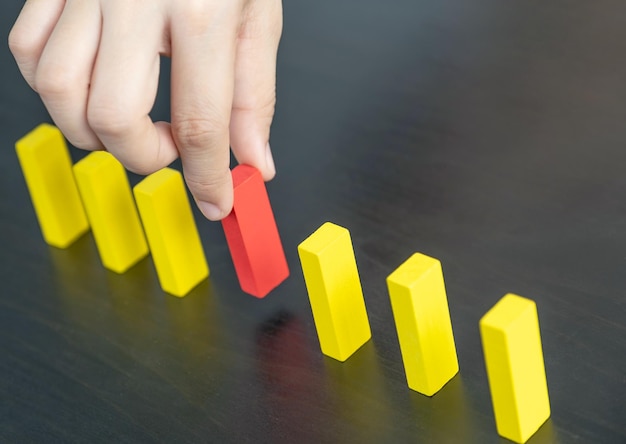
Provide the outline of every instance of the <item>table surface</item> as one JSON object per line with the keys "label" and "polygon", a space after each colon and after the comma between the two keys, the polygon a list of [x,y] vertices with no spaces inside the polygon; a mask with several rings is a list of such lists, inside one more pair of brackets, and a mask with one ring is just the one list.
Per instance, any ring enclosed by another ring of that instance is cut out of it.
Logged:
{"label": "table surface", "polygon": [[[271,139],[279,175],[267,185],[292,272],[288,280],[262,301],[246,295],[239,288],[220,224],[197,219],[212,275],[182,300],[163,294],[149,257],[122,276],[101,267],[91,233],[64,251],[44,244],[13,147],[15,141],[49,116],[21,78],[5,45],[0,46],[0,283],[0,442],[346,442],[505,443],[496,433],[478,327],[479,318],[504,294],[512,291],[537,301],[553,416],[529,443],[626,443],[626,312],[624,292],[626,257],[626,3],[622,1],[413,0],[373,1],[285,1],[285,26],[278,63],[278,106]],[[442,260],[461,372],[433,398],[408,390],[384,278],[416,250]],[[374,338],[344,364],[322,356],[295,247],[326,220],[350,228]],[[23,1],[3,1],[0,28],[5,37]],[[154,117],[169,119],[167,60]],[[72,149],[74,160],[85,154]]]}

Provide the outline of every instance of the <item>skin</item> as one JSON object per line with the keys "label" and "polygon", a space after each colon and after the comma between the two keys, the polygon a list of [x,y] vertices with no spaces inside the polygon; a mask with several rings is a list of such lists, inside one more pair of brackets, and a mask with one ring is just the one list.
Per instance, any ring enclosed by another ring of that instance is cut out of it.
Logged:
{"label": "skin", "polygon": [[[55,123],[74,146],[88,150],[107,149],[130,170],[140,174],[149,174],[168,165],[177,157],[181,157],[186,182],[202,213],[210,220],[219,220],[229,214],[233,204],[232,178],[229,167],[231,148],[238,162],[256,166],[267,181],[274,177],[275,169],[269,144],[270,127],[274,113],[276,56],[282,29],[282,0],[27,0],[9,36],[9,46],[26,81],[40,96]],[[156,96],[161,55],[171,56],[171,122],[154,122],[148,117]]]}

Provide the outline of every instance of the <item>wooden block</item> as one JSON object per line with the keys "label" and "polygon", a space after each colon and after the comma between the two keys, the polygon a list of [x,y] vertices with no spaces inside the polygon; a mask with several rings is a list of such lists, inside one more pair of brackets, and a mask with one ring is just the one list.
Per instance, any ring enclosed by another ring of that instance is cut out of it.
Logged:
{"label": "wooden block", "polygon": [[439,260],[416,252],[386,279],[408,384],[410,388],[427,396],[432,396],[438,391],[457,373],[459,369],[454,339],[441,264]]}
{"label": "wooden block", "polygon": [[88,216],[103,265],[114,272],[123,273],[148,254],[148,247],[124,167],[111,154],[104,151],[95,151],[74,165],[74,172],[83,203]]}
{"label": "wooden block", "polygon": [[350,235],[348,229],[327,222],[299,245],[298,249],[316,327],[322,352],[326,355],[343,362],[371,338],[371,333]]}
{"label": "wooden block", "polygon": [[550,416],[550,407],[539,327],[536,305],[533,301],[513,294],[506,294],[480,321],[480,330],[497,429],[500,435],[518,443],[525,443]]}
{"label": "wooden block", "polygon": [[238,278],[243,291],[259,298],[264,297],[286,279],[290,275],[283,248],[264,182],[260,173],[257,169],[247,165],[240,165],[232,170],[234,189],[234,204],[232,212],[226,218],[221,221]]}
{"label": "wooden block", "polygon": [[209,270],[188,199],[181,173],[169,168],[165,168],[145,178],[145,179],[134,187],[134,193],[162,289],[171,294],[182,298],[209,275]]}
{"label": "wooden block", "polygon": [[61,248],[66,248],[90,228],[76,184],[72,169],[70,156],[63,136],[57,128],[48,124],[41,124],[36,128],[16,143],[16,151],[26,182],[44,239],[50,245]]}

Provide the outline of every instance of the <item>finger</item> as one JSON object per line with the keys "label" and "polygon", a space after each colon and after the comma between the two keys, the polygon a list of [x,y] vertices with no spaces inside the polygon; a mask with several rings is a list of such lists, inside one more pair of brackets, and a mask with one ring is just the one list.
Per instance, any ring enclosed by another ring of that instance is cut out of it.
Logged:
{"label": "finger", "polygon": [[208,219],[217,220],[226,216],[231,211],[233,199],[232,179],[229,168],[230,155],[229,144],[229,126],[233,95],[235,46],[240,11],[229,2],[223,2],[221,10],[205,11],[179,9],[172,17],[172,119],[173,133],[181,158],[187,183],[200,209]]}
{"label": "finger", "polygon": [[160,60],[159,51],[165,26],[163,16],[156,8],[146,8],[144,2],[102,2],[103,24],[100,43],[91,80],[91,89],[87,107],[87,119],[90,126],[106,148],[130,170],[142,174],[149,174],[170,164],[178,155],[169,130],[164,126],[156,127],[149,115],[157,93]]}
{"label": "finger", "polygon": [[40,57],[48,40],[64,8],[65,0],[28,0],[24,5],[20,14],[9,34],[9,46],[21,72],[28,84],[35,90],[35,75]]}
{"label": "finger", "polygon": [[282,8],[280,0],[263,0],[249,3],[239,35],[237,51],[234,95],[230,129],[231,146],[238,162],[254,166],[260,170],[265,180],[270,180],[275,174],[275,168],[269,144],[270,126],[274,115],[276,75],[276,60],[278,46],[282,29]]}
{"label": "finger", "polygon": [[92,1],[68,0],[56,27],[50,36],[39,62],[35,78],[35,85],[53,120],[72,144],[77,147],[90,150],[102,148],[102,144],[87,123],[87,104],[90,85],[90,80],[100,38],[101,15],[98,3]]}

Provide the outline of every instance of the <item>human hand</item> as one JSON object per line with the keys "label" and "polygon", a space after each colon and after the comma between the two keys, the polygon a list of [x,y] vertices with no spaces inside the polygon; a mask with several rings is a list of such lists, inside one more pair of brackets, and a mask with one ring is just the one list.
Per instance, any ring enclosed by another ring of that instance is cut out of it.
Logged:
{"label": "human hand", "polygon": [[[269,131],[274,112],[276,55],[282,28],[282,0],[27,0],[9,36],[9,46],[26,81],[41,97],[55,123],[74,146],[89,150],[106,149],[118,158],[129,170],[142,174],[148,174],[168,165],[180,154],[187,184],[203,214],[210,220],[222,219],[231,211],[233,200],[232,180],[229,168],[231,147],[238,162],[258,167],[266,181],[274,177],[275,169],[269,145]],[[152,121],[149,116],[156,96],[161,54],[171,56],[171,123]]]}

